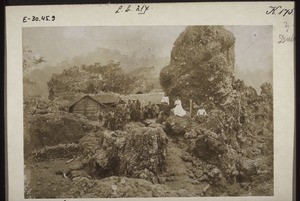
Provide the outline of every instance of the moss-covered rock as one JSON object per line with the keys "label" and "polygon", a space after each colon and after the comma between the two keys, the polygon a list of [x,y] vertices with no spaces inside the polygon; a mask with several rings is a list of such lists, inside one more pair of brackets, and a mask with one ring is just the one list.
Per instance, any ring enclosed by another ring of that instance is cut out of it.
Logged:
{"label": "moss-covered rock", "polygon": [[127,125],[124,131],[109,131],[107,130],[89,134],[80,140],[80,145],[83,147],[85,156],[89,158],[89,161],[87,165],[92,176],[101,178],[113,175],[120,175],[150,180],[158,174],[163,172],[165,167],[166,147],[168,140],[166,135],[160,126],[156,128],[143,126],[137,123],[134,123]]}
{"label": "moss-covered rock", "polygon": [[188,104],[190,98],[197,104],[210,101],[217,103],[221,97],[227,94],[232,90],[231,84],[233,76],[234,64],[234,50],[235,38],[232,33],[221,26],[188,26],[184,32],[182,32],[175,42],[171,54],[171,60],[168,66],[163,68],[160,74],[160,82],[162,87],[167,94],[172,99],[177,96],[180,96],[184,104]]}

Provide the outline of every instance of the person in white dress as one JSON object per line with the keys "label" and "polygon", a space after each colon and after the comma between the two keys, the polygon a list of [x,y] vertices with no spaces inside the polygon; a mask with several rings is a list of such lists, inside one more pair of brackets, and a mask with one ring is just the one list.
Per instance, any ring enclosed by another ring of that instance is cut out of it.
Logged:
{"label": "person in white dress", "polygon": [[171,104],[169,102],[169,97],[164,95],[162,98],[161,102],[164,103],[169,104],[167,105]]}
{"label": "person in white dress", "polygon": [[174,111],[174,115],[176,115],[182,117],[186,115],[186,111],[183,109],[181,104],[182,104],[180,99],[178,98],[177,98],[174,104],[175,106]]}

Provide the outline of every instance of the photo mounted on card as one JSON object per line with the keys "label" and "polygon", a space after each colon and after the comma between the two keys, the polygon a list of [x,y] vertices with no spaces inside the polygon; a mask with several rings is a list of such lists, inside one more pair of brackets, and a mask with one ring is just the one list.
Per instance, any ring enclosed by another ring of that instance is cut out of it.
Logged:
{"label": "photo mounted on card", "polygon": [[9,200],[90,200],[140,199],[149,200],[153,198],[183,200],[292,200],[293,194],[294,94],[294,4],[286,2],[269,2],[247,3],[112,4],[106,5],[73,5],[6,7],[7,77],[7,176]]}

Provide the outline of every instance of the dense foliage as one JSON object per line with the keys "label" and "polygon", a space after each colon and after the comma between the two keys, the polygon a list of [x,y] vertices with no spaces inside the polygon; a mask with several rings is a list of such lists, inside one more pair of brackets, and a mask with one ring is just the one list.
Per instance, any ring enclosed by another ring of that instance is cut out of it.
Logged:
{"label": "dense foliage", "polygon": [[[139,92],[149,93],[158,81],[151,77],[152,67],[138,68],[130,72],[124,72],[119,63],[99,64],[68,68],[60,74],[54,74],[48,83],[50,100],[45,100],[39,97],[24,97],[24,137],[25,157],[35,154],[35,160],[41,160],[63,158],[70,158],[76,165],[64,162],[65,169],[50,171],[49,177],[53,178],[53,172],[61,172],[65,177],[58,176],[63,180],[70,179],[70,190],[63,193],[64,197],[96,197],[199,196],[241,196],[274,195],[273,184],[274,180],[273,113],[273,89],[270,83],[262,83],[260,93],[234,76],[234,36],[221,26],[193,26],[186,29],[174,43],[170,64],[162,69],[160,76],[160,84],[171,101],[178,95],[186,108],[191,98],[194,103],[191,114],[183,117],[175,116],[162,107],[161,114],[168,113],[165,118],[151,118],[145,120],[132,111],[139,111],[138,104],[131,104],[128,110],[122,111],[121,107],[116,107],[116,116],[110,116],[110,122],[114,122],[121,116],[126,122],[121,129],[108,130],[105,123],[89,121],[82,115],[65,112],[72,97],[84,94],[96,94],[100,92],[113,92],[122,94],[129,99],[127,94]],[[199,108],[207,110],[207,115],[199,116],[195,115]],[[132,185],[133,191],[129,190],[128,185]],[[51,169],[53,161],[48,161]],[[130,116],[137,116],[137,121]],[[149,102],[150,96],[146,96]],[[80,154],[80,158],[74,159]]]}
{"label": "dense foliage", "polygon": [[23,48],[23,70],[26,71],[30,70],[33,67],[41,63],[46,62],[45,58],[40,56],[34,55],[33,51],[28,47],[27,46]]}
{"label": "dense foliage", "polygon": [[94,65],[75,67],[65,70],[60,74],[54,74],[51,79],[48,83],[49,91],[49,99],[53,100],[57,97],[64,99],[76,94],[96,94],[100,92],[113,92],[121,94],[128,94],[140,90],[144,92],[148,92],[153,89],[153,81],[149,77],[149,72],[154,69],[150,67],[139,68],[129,73],[124,72],[119,63],[110,63],[106,65],[100,65],[99,63],[95,63]]}

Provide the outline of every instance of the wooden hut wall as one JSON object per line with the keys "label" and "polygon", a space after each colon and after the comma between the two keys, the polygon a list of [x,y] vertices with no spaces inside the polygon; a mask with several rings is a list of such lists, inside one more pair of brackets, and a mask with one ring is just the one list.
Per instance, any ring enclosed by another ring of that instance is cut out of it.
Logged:
{"label": "wooden hut wall", "polygon": [[99,116],[98,118],[98,113],[101,109],[101,107],[99,103],[89,97],[86,98],[88,98],[87,103],[87,108],[86,106],[87,111],[87,115],[86,115],[88,119],[94,120],[98,120]]}
{"label": "wooden hut wall", "polygon": [[99,103],[89,97],[86,97],[82,99],[73,106],[73,112],[85,115],[88,119],[93,120],[97,120],[98,117],[97,116],[98,111],[102,108],[101,107]]}
{"label": "wooden hut wall", "polygon": [[85,116],[85,98],[82,99],[73,105],[72,108],[73,113],[84,114]]}

